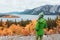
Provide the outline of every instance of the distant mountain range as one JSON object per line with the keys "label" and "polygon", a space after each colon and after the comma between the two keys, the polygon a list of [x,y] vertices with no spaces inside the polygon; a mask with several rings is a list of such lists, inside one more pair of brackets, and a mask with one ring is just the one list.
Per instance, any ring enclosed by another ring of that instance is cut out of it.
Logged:
{"label": "distant mountain range", "polygon": [[33,9],[35,10],[31,13],[37,15],[41,12],[44,12],[44,14],[49,15],[56,15],[60,14],[60,5],[46,5],[39,7]]}
{"label": "distant mountain range", "polygon": [[[33,15],[38,15],[40,12],[44,12],[45,15],[59,15],[60,13],[60,5],[43,5],[45,6],[41,6],[33,9],[28,9],[24,11],[20,12],[9,12],[9,14],[20,14],[18,15],[22,14]],[[8,13],[7,12],[7,14],[8,14]]]}

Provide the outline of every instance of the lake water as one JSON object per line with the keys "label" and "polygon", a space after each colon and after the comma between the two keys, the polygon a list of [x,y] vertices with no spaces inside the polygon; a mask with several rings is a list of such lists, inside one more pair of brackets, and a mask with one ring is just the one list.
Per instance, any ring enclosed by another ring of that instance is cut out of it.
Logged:
{"label": "lake water", "polygon": [[[0,18],[1,19],[3,19],[5,21],[8,19],[9,20],[13,20],[14,21],[16,19],[18,21],[22,20],[21,19],[25,20],[30,19],[28,20],[36,19],[37,20],[38,19],[38,15],[20,15],[12,14],[20,17],[20,18]],[[48,17],[52,19],[54,19],[58,16],[56,15],[45,15],[44,18],[47,19],[48,19]]]}

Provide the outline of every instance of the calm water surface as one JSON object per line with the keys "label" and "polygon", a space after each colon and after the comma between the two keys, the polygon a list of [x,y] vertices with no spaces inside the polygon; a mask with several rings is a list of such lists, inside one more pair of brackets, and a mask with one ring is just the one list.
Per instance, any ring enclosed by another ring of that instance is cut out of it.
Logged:
{"label": "calm water surface", "polygon": [[[25,20],[30,19],[28,20],[36,19],[37,20],[38,19],[38,15],[20,15],[12,14],[20,17],[20,18],[0,18],[1,19],[3,19],[5,21],[8,19],[9,20],[13,20],[14,21],[16,19],[18,21],[22,20],[21,19]],[[44,18],[47,19],[49,18],[54,19],[58,16],[56,15],[45,15]]]}

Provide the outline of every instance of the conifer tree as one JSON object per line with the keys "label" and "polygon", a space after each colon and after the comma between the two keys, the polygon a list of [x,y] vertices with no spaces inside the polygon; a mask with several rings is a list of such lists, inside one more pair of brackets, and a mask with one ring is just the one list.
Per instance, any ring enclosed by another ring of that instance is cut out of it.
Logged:
{"label": "conifer tree", "polygon": [[9,21],[7,18],[7,27],[9,27],[10,26]]}
{"label": "conifer tree", "polygon": [[2,26],[2,18],[0,21],[0,26]]}

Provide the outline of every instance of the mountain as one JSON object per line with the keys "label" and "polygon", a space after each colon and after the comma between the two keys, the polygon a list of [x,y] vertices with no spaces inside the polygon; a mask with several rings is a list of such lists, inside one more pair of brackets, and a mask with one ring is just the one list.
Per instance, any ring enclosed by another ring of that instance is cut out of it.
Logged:
{"label": "mountain", "polygon": [[40,12],[44,12],[45,15],[56,15],[60,14],[60,5],[46,5],[39,7],[35,8],[33,12],[31,13],[34,14],[38,15]]}
{"label": "mountain", "polygon": [[25,14],[23,15],[27,14],[31,14],[33,11],[33,9],[28,9],[24,11],[19,14]]}
{"label": "mountain", "polygon": [[37,15],[41,12],[44,12],[45,15],[59,15],[60,13],[60,5],[43,5],[45,6],[41,6],[36,8],[31,9],[27,9],[21,12],[10,12],[6,13],[6,14],[10,13],[8,14],[14,14],[23,15],[21,14],[28,15]]}
{"label": "mountain", "polygon": [[12,14],[26,14],[33,15],[37,15],[41,12],[44,12],[45,15],[56,15],[60,14],[60,5],[46,5],[38,7],[37,8],[24,10],[23,12],[12,12]]}
{"label": "mountain", "polygon": [[21,12],[8,12],[11,14],[16,14],[23,15],[27,15],[25,14],[30,15],[33,11],[33,9],[27,9]]}

